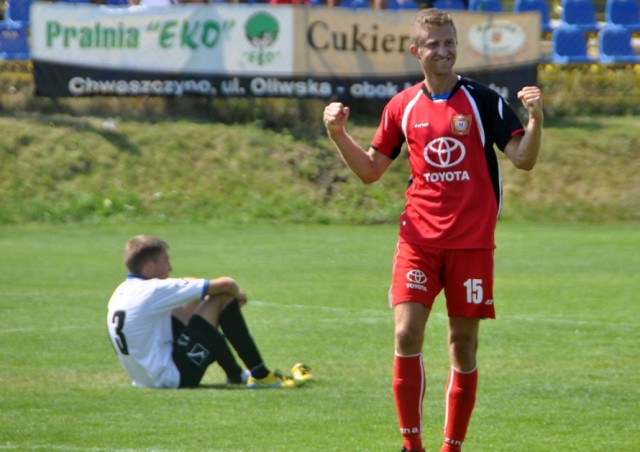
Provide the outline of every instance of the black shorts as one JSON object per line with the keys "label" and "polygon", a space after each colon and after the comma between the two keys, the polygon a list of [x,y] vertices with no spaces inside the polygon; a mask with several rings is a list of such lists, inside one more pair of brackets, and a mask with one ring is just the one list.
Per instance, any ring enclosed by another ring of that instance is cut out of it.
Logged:
{"label": "black shorts", "polygon": [[215,327],[198,315],[193,315],[186,327],[178,318],[172,317],[172,327],[174,339],[172,356],[175,364],[180,373],[180,386],[181,388],[198,386],[208,366],[215,361],[213,340]]}

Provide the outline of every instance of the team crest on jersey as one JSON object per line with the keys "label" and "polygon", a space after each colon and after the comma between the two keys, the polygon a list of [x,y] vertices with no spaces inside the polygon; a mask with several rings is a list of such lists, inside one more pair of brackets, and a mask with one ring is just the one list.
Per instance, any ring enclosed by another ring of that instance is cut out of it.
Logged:
{"label": "team crest on jersey", "polygon": [[468,135],[471,127],[472,115],[455,115],[451,117],[451,130],[454,135]]}

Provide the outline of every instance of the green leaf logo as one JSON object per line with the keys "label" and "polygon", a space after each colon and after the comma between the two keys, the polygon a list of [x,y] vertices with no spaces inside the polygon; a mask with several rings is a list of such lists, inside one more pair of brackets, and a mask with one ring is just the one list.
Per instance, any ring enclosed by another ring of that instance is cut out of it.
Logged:
{"label": "green leaf logo", "polygon": [[245,27],[245,35],[247,39],[256,49],[249,57],[252,62],[256,62],[261,65],[272,62],[274,55],[266,50],[277,40],[279,32],[279,25],[276,19],[270,14],[263,12],[258,12],[250,17],[247,21]]}

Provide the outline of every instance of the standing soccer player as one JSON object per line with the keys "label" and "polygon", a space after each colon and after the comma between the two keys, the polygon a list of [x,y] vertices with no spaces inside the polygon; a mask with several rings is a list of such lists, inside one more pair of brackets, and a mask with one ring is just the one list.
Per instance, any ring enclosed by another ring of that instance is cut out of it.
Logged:
{"label": "standing soccer player", "polygon": [[425,80],[393,96],[384,108],[380,124],[368,152],[360,147],[344,129],[351,110],[337,101],[325,107],[323,119],[329,135],[347,165],[366,185],[377,181],[397,156],[406,141],[411,169],[410,184],[406,191],[406,206],[400,218],[399,238],[393,261],[393,279],[389,295],[395,321],[395,352],[392,388],[403,442],[402,451],[424,451],[421,434],[423,397],[427,391],[422,353],[425,328],[435,297],[444,289],[449,320],[448,336],[450,367],[446,390],[446,416],[442,451],[460,451],[475,403],[478,374],[476,356],[480,318],[495,318],[493,294],[494,233],[501,206],[501,179],[494,145],[504,152],[517,168],[530,171],[535,165],[541,144],[543,118],[541,92],[537,86],[524,87],[517,95],[530,116],[524,128],[513,111],[496,92],[477,82],[457,75],[453,70],[457,52],[456,29],[450,15],[438,9],[421,10],[415,18],[411,32],[410,52],[420,62]]}

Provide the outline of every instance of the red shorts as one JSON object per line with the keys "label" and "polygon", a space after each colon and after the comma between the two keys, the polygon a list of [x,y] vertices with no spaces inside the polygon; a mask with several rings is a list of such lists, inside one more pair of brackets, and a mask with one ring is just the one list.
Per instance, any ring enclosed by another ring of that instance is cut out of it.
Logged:
{"label": "red shorts", "polygon": [[448,315],[471,318],[495,318],[493,295],[494,249],[442,249],[419,246],[398,241],[393,266],[393,280],[389,295],[391,306],[406,302],[418,302],[431,309],[437,295],[444,289]]}

